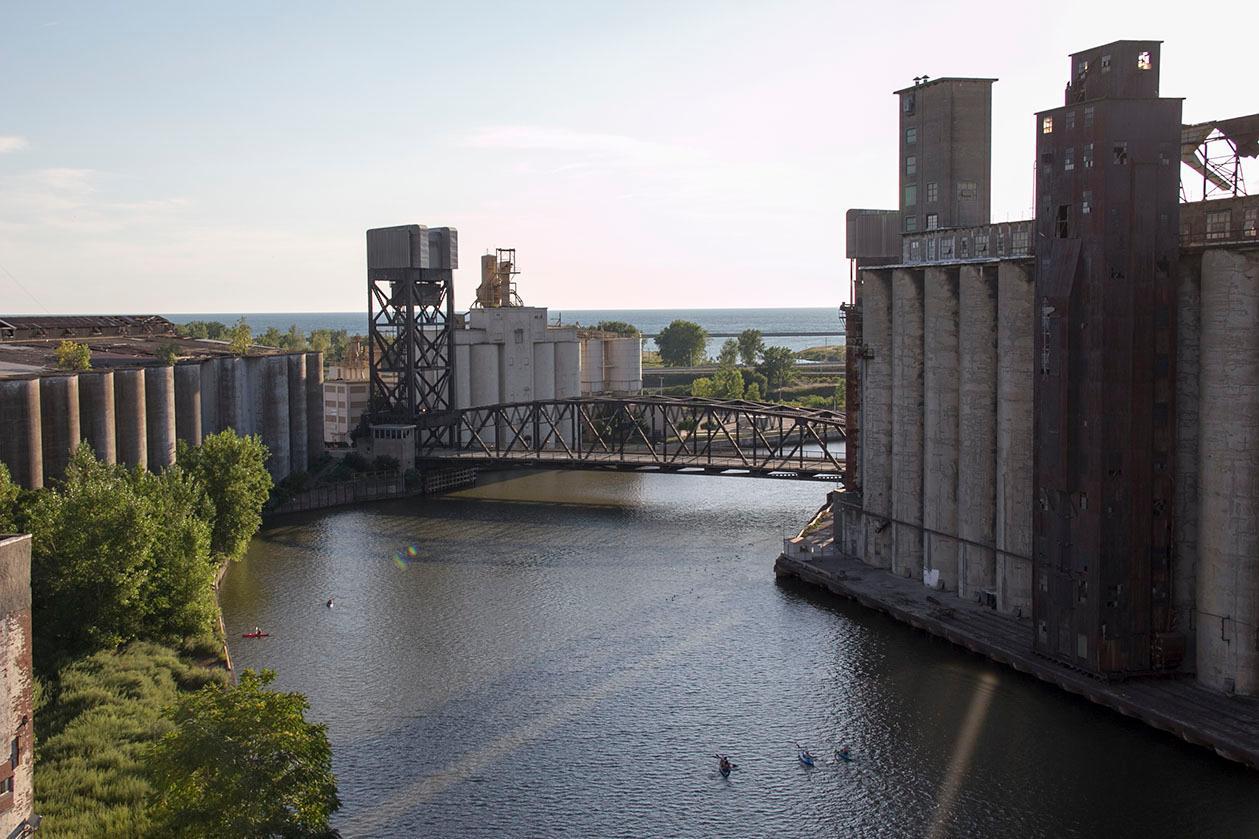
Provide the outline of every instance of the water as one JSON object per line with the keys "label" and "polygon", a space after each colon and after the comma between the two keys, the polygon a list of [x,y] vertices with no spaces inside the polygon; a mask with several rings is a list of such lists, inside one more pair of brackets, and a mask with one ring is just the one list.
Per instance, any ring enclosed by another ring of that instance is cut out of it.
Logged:
{"label": "water", "polygon": [[[795,350],[816,346],[842,344],[844,332],[836,307],[820,308],[603,310],[550,310],[549,317],[551,323],[594,325],[603,320],[630,322],[645,334],[656,334],[674,319],[690,320],[715,333],[735,333],[751,328],[767,332],[827,332],[830,337],[800,336],[766,339],[767,344],[785,346]],[[216,321],[231,325],[244,317],[256,335],[272,327],[286,332],[294,323],[305,335],[316,329],[343,329],[352,334],[366,334],[367,318],[365,311],[340,313],[261,313],[172,314],[164,315],[177,324],[195,320]],[[715,357],[725,339],[711,339],[706,350],[708,355]],[[648,342],[648,349],[654,349],[652,342]]]}
{"label": "water", "polygon": [[[1259,775],[843,601],[774,580],[771,570],[783,527],[805,521],[822,499],[818,485],[716,477],[553,472],[504,474],[474,489],[441,498],[390,502],[289,519],[262,532],[224,582],[222,601],[237,667],[275,667],[280,687],[308,693],[312,718],[328,723],[343,806],[336,823],[346,836],[575,837],[763,837],[787,833],[845,836],[1259,836]],[[796,738],[822,753],[848,743],[856,762],[805,770],[794,759]],[[726,750],[740,768],[723,781],[712,754]],[[262,642],[238,639],[256,623],[275,634]],[[392,556],[412,545],[418,558],[401,567]],[[959,730],[975,731],[969,752]]]}

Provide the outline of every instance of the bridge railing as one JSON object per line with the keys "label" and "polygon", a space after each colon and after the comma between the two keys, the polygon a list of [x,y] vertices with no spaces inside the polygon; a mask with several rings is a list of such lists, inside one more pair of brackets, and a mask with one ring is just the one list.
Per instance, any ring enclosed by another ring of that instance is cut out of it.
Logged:
{"label": "bridge railing", "polygon": [[747,402],[691,398],[643,397],[635,398],[591,398],[518,403],[461,409],[455,429],[453,448],[431,449],[426,456],[491,461],[544,461],[563,466],[606,465],[746,472],[760,474],[789,472],[803,476],[838,476],[843,470],[844,414],[840,412]]}

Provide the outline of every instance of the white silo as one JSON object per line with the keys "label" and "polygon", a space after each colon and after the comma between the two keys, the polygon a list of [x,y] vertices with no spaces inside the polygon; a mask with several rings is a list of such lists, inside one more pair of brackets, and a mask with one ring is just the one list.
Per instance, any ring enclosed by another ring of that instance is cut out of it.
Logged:
{"label": "white silo", "polygon": [[611,393],[624,394],[636,394],[642,391],[642,367],[641,338],[636,336],[607,335],[603,342],[605,378],[605,389]]}
{"label": "white silo", "polygon": [[604,343],[600,333],[583,333],[580,338],[581,395],[586,396],[599,394],[605,391],[604,362]]}

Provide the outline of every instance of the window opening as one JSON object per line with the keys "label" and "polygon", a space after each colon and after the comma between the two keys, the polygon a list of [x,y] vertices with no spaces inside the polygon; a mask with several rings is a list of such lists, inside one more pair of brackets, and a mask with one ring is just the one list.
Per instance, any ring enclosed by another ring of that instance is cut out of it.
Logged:
{"label": "window opening", "polygon": [[1053,131],[1053,117],[1048,116],[1043,118],[1042,125],[1042,134],[1051,134]]}
{"label": "window opening", "polygon": [[902,99],[903,105],[903,110],[906,115],[912,115],[915,111],[915,95],[913,92],[904,94]]}
{"label": "window opening", "polygon": [[926,199],[928,203],[935,203],[938,199],[938,184],[933,182],[926,185]]}
{"label": "window opening", "polygon": [[910,155],[906,157],[905,170],[906,175],[912,176],[916,174],[917,166],[917,159],[915,155]]}
{"label": "window opening", "polygon": [[1147,71],[1152,69],[1151,53],[1148,51],[1141,51],[1137,57],[1137,66],[1138,70]]}
{"label": "window opening", "polygon": [[1068,238],[1069,232],[1068,213],[1069,215],[1069,205],[1064,204],[1058,206],[1056,227],[1057,233],[1057,238],[1063,239]]}
{"label": "window opening", "polygon": [[1127,143],[1118,143],[1113,146],[1113,155],[1114,163],[1120,165],[1126,165],[1128,161]]}
{"label": "window opening", "polygon": [[1089,127],[1093,125],[1094,111],[1094,107],[1090,105],[1085,107],[1083,110],[1083,127]]}
{"label": "window opening", "polygon": [[905,218],[905,223],[904,228],[906,232],[914,232],[918,230],[918,219],[916,215],[907,215]]}
{"label": "window opening", "polygon": [[917,202],[917,184],[907,184],[904,189],[904,202],[906,206],[914,206]]}
{"label": "window opening", "polygon": [[1075,110],[1070,110],[1065,115],[1065,129],[1073,129],[1075,126]]}
{"label": "window opening", "polygon": [[1074,147],[1067,147],[1064,151],[1064,171],[1073,171],[1075,167],[1074,156]]}
{"label": "window opening", "polygon": [[1110,71],[1111,67],[1111,55],[1108,54],[1101,57],[1101,72],[1106,73]]}
{"label": "window opening", "polygon": [[1208,212],[1206,215],[1206,238],[1210,240],[1227,238],[1231,220],[1231,211],[1227,210]]}
{"label": "window opening", "polygon": [[1085,145],[1082,149],[1082,165],[1084,169],[1092,169],[1094,160],[1093,155],[1093,144],[1090,143]]}
{"label": "window opening", "polygon": [[905,132],[906,144],[911,145],[916,144],[917,136],[917,127],[908,127]]}
{"label": "window opening", "polygon": [[934,213],[929,213],[926,217],[926,230],[933,230],[938,229],[938,214]]}

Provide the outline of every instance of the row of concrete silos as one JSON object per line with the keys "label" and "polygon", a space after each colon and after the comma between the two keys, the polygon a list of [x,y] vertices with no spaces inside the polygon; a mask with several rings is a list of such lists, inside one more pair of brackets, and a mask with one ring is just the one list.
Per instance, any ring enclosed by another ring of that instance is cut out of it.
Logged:
{"label": "row of concrete silos", "polygon": [[581,395],[586,396],[597,396],[603,394],[638,394],[642,388],[642,346],[640,337],[601,333],[583,333],[580,338]]}
{"label": "row of concrete silos", "polygon": [[863,271],[861,290],[863,334],[860,477],[862,500],[860,521],[846,530],[846,549],[868,563],[973,600],[990,591],[1000,611],[1027,614],[1031,609],[1033,283],[1028,269],[1018,262],[994,264]]}
{"label": "row of concrete silos", "polygon": [[198,446],[204,436],[232,427],[240,434],[258,434],[271,453],[267,466],[276,481],[305,468],[322,452],[322,357],[320,352],[246,357],[220,357],[174,365],[90,371],[0,380],[0,457],[20,485],[38,488],[61,477],[79,442],[87,442],[103,461],[160,470],[174,461],[177,439]]}

